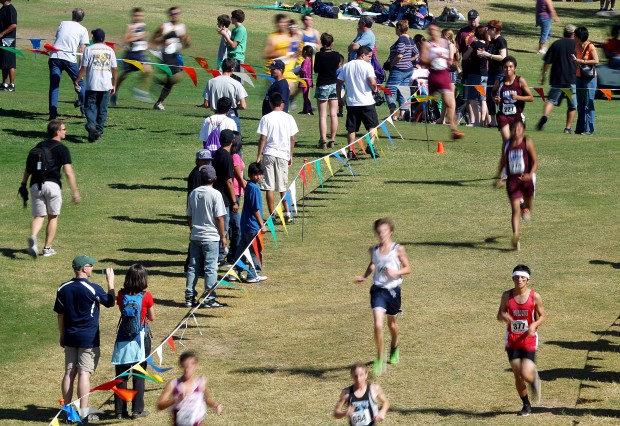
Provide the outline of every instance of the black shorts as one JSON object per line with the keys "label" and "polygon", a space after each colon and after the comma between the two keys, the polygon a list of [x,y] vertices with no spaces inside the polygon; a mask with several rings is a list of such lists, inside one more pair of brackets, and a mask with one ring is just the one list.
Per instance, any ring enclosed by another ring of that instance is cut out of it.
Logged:
{"label": "black shorts", "polygon": [[401,287],[399,286],[393,289],[387,289],[373,285],[370,289],[370,293],[371,309],[382,309],[390,316],[395,316],[400,312],[401,306]]}
{"label": "black shorts", "polygon": [[366,106],[347,106],[346,129],[349,133],[359,131],[362,122],[367,130],[378,127],[379,122],[375,106],[376,105],[370,105]]}
{"label": "black shorts", "polygon": [[[8,51],[4,49],[0,49],[0,69],[4,69],[3,70],[16,68],[16,54],[12,52]],[[16,46],[16,42],[14,39],[10,46],[5,46],[15,48]]]}
{"label": "black shorts", "polygon": [[[128,51],[125,55],[124,59],[130,60],[137,61],[142,63],[145,62],[143,51]],[[123,62],[123,69],[125,73],[136,71],[141,71],[134,65],[129,63]]]}
{"label": "black shorts", "polygon": [[169,54],[163,53],[162,56],[163,63],[170,66],[169,67],[172,74],[173,75],[182,72],[182,69],[178,67],[181,65],[179,60],[179,56],[177,53],[173,54]]}
{"label": "black shorts", "polygon": [[535,358],[536,352],[534,351],[527,351],[524,349],[516,349],[506,348],[506,352],[508,356],[509,361],[513,360],[514,359],[528,359],[532,361],[533,362],[535,362]]}

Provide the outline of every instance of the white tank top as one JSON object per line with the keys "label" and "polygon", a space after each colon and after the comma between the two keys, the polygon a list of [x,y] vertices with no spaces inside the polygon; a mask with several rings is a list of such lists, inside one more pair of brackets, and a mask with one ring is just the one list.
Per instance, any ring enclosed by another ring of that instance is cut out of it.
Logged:
{"label": "white tank top", "polygon": [[398,257],[398,244],[394,243],[387,254],[383,255],[379,252],[379,246],[373,247],[373,252],[372,259],[375,266],[373,277],[373,284],[379,287],[390,289],[400,286],[402,282],[402,277],[400,276],[395,279],[390,278],[385,272],[385,269],[395,270],[399,270],[401,267],[400,261]]}
{"label": "white tank top", "polygon": [[[128,24],[128,28],[131,33],[134,37],[139,35],[140,33],[144,33],[146,30],[146,23],[134,23]],[[138,40],[130,43],[130,50],[134,52],[144,51],[148,49],[148,44],[146,40],[142,39],[143,40]]]}
{"label": "white tank top", "polygon": [[162,37],[164,40],[163,53],[169,54],[173,54],[178,53],[182,50],[182,45],[180,37],[186,34],[186,29],[185,24],[181,23],[175,24],[170,23],[172,22],[165,22],[162,27]]}
{"label": "white tank top", "polygon": [[430,60],[430,69],[435,70],[443,70],[448,68],[448,64],[447,59],[449,57],[449,53],[448,43],[445,39],[441,41],[445,43],[442,45],[438,45],[428,40],[429,48],[428,56]]}

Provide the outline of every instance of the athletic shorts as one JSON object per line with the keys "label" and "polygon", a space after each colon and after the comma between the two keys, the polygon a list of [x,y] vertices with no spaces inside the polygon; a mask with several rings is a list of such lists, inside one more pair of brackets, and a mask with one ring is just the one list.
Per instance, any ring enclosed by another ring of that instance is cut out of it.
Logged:
{"label": "athletic shorts", "polygon": [[387,289],[373,285],[370,289],[370,300],[372,309],[382,309],[386,311],[387,315],[394,316],[399,313],[401,306],[401,287],[399,286],[393,289]]}
{"label": "athletic shorts", "polygon": [[334,100],[338,99],[336,88],[336,84],[328,84],[330,85],[317,86],[315,90],[315,94],[314,98],[321,101]]}
{"label": "athletic shorts", "polygon": [[363,123],[366,129],[376,128],[379,124],[379,122],[376,110],[375,105],[368,105],[366,106],[347,106],[346,129],[349,133],[359,131],[361,123]]}
{"label": "athletic shorts", "polygon": [[261,185],[261,189],[267,191],[286,192],[288,189],[288,160],[269,155],[263,155],[262,158],[261,163],[264,169],[264,179]]}
{"label": "athletic shorts", "polygon": [[[0,68],[4,70],[12,69],[16,68],[16,53],[8,51],[4,49],[0,49]],[[2,44],[2,40],[0,43],[2,46],[16,48],[16,40],[13,40],[9,46]]]}
{"label": "athletic shorts", "polygon": [[65,369],[70,370],[77,366],[77,368],[85,372],[94,373],[97,367],[100,354],[100,347],[88,348],[80,348],[65,346]]}
{"label": "athletic shorts", "polygon": [[535,362],[535,358],[536,352],[534,351],[528,351],[524,349],[516,349],[506,348],[506,352],[508,356],[509,361],[510,361],[514,359],[528,359],[532,361],[533,362]]}
{"label": "athletic shorts", "polygon": [[433,95],[438,92],[442,93],[447,92],[453,92],[453,86],[451,80],[450,72],[447,68],[442,70],[430,70],[428,81],[429,95]]}
{"label": "athletic shorts", "polygon": [[534,197],[535,191],[536,175],[534,174],[531,181],[523,181],[519,180],[517,176],[508,176],[506,183],[506,187],[508,196],[510,200],[520,199],[526,197]]}
{"label": "athletic shorts", "polygon": [[177,53],[171,54],[162,53],[162,59],[164,64],[169,65],[170,70],[173,75],[182,72],[181,68],[179,67],[180,65],[179,59]]}
{"label": "athletic shorts", "polygon": [[[141,62],[145,62],[143,51],[128,51],[125,55],[124,59],[136,61]],[[123,70],[127,73],[135,71],[140,71],[139,68],[134,65],[129,63],[123,62]]]}
{"label": "athletic shorts", "polygon": [[62,200],[61,188],[57,183],[49,181],[42,184],[41,190],[39,190],[39,185],[37,184],[32,185],[30,189],[30,194],[32,202],[32,217],[41,217],[49,215],[59,215],[61,210]]}
{"label": "athletic shorts", "polygon": [[562,99],[567,96],[561,89],[569,89],[571,94],[571,98],[569,101],[567,98],[568,105],[568,109],[572,110],[577,108],[576,84],[572,84],[568,87],[560,88],[562,87],[552,86],[549,90],[547,97],[547,101],[551,103],[555,106],[560,106]]}
{"label": "athletic shorts", "polygon": [[488,77],[474,74],[467,75],[467,84],[465,92],[465,99],[469,100],[473,100],[481,102],[486,100],[486,97],[480,94],[480,93],[475,86],[482,86],[486,89],[487,81]]}
{"label": "athletic shorts", "polygon": [[522,114],[506,115],[501,114],[497,113],[496,118],[498,125],[498,130],[502,131],[501,130],[504,126],[508,125],[510,127],[516,122],[523,122],[523,118]]}

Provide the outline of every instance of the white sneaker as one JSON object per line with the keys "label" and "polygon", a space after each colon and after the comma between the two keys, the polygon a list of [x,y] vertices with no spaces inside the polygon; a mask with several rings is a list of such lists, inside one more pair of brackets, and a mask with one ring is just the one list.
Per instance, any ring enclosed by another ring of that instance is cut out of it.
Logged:
{"label": "white sneaker", "polygon": [[160,102],[158,102],[154,105],[153,109],[155,110],[159,110],[164,111],[165,109],[164,105]]}
{"label": "white sneaker", "polygon": [[43,256],[46,257],[48,257],[57,254],[57,252],[52,248],[44,248],[43,251]]}
{"label": "white sneaker", "polygon": [[28,254],[33,257],[36,258],[38,257],[38,253],[37,240],[36,236],[31,236],[29,237],[28,238]]}
{"label": "white sneaker", "polygon": [[259,281],[262,281],[260,282],[268,280],[268,277],[266,276],[262,276],[258,275],[257,277]]}
{"label": "white sneaker", "polygon": [[546,54],[547,50],[547,48],[544,48],[537,51],[537,53],[541,55],[542,55]]}

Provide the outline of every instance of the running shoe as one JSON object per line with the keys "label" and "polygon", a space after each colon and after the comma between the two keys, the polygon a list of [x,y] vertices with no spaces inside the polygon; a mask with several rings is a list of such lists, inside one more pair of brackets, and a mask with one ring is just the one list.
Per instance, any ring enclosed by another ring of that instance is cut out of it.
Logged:
{"label": "running shoe", "polygon": [[542,131],[544,128],[548,120],[548,117],[544,116],[542,116],[539,121],[536,127],[538,131]]}
{"label": "running shoe", "polygon": [[212,301],[209,301],[204,304],[204,308],[218,308],[228,306],[215,300],[210,300]]}
{"label": "running shoe", "polygon": [[384,359],[376,358],[373,363],[373,372],[375,376],[380,376],[385,370],[385,363]]}
{"label": "running shoe", "polygon": [[530,384],[530,392],[532,396],[534,404],[536,405],[540,405],[541,397],[541,381],[537,370],[536,372],[534,382]]}
{"label": "running shoe", "polygon": [[563,133],[568,134],[573,134],[573,130],[570,128],[565,128],[563,132]]}
{"label": "running shoe", "polygon": [[531,214],[528,208],[523,208],[521,212],[521,216],[523,220],[528,221],[532,220],[531,219]]}
{"label": "running shoe", "polygon": [[158,102],[154,105],[153,109],[155,110],[159,110],[164,111],[165,109],[164,105],[160,102]]}
{"label": "running shoe", "polygon": [[36,259],[38,256],[37,237],[35,236],[31,236],[29,237],[28,238],[28,254]]}
{"label": "running shoe", "polygon": [[390,352],[390,361],[389,359],[390,364],[397,364],[399,361],[400,356],[399,355],[399,349],[397,346],[396,348],[392,348]]}
{"label": "running shoe", "polygon": [[57,254],[57,253],[54,249],[50,247],[51,248],[44,248],[43,251],[43,256],[45,257],[49,257],[53,255]]}
{"label": "running shoe", "polygon": [[12,83],[11,82],[8,86],[7,91],[12,92],[16,91],[15,90],[15,85]]}
{"label": "running shoe", "polygon": [[2,83],[0,86],[0,90],[4,91],[8,91],[9,86],[8,85],[7,83]]}
{"label": "running shoe", "polygon": [[528,404],[524,404],[522,409],[518,412],[517,411],[517,416],[528,416],[530,413],[531,415],[531,406]]}
{"label": "running shoe", "polygon": [[237,277],[231,274],[230,274],[226,276],[226,280],[229,282],[238,282],[238,281]]}
{"label": "running shoe", "polygon": [[132,419],[135,419],[148,416],[149,414],[149,412],[145,410],[141,412],[136,412],[132,413]]}
{"label": "running shoe", "polygon": [[454,140],[462,139],[464,136],[465,135],[461,132],[455,130],[451,132],[451,138]]}

